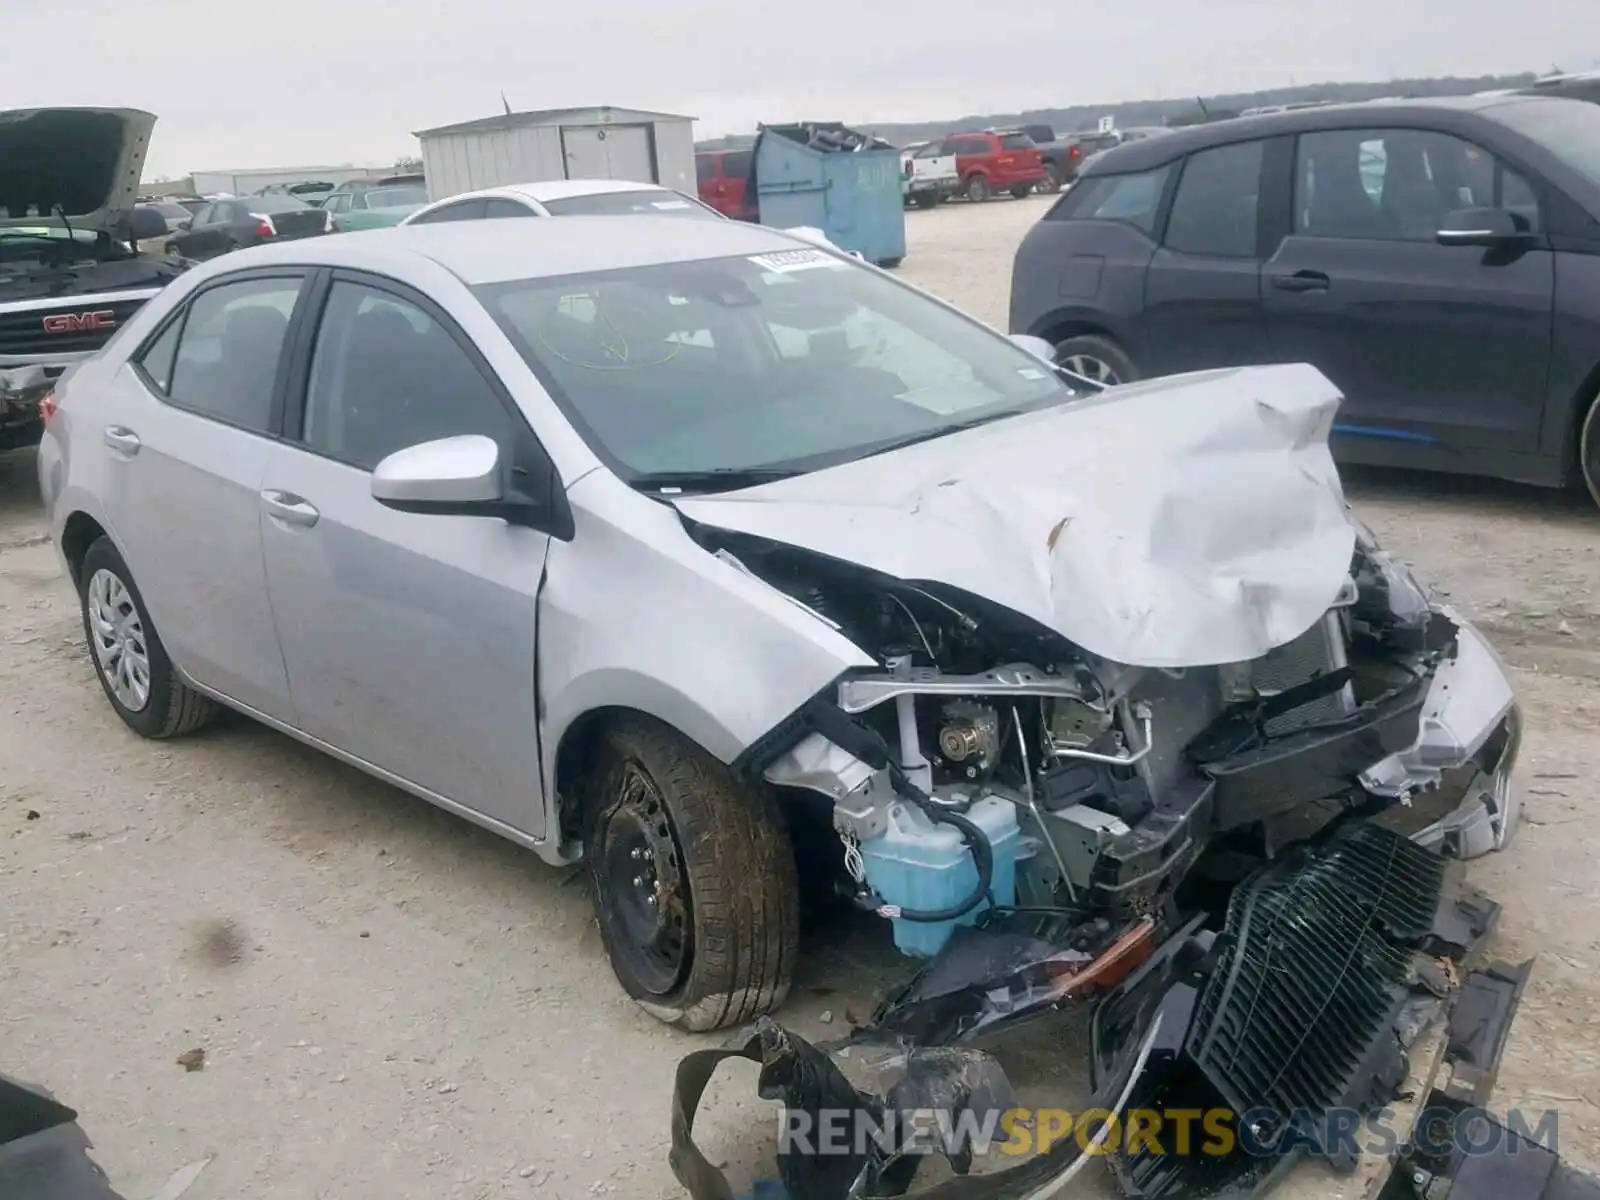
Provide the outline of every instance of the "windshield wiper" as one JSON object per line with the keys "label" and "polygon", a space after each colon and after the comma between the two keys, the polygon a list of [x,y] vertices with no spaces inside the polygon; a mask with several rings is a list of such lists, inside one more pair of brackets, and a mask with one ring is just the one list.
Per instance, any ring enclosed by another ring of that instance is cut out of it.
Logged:
{"label": "windshield wiper", "polygon": [[1036,411],[1036,407],[1021,407],[988,413],[923,431],[871,447],[862,457],[870,457],[890,452],[1013,417]]}
{"label": "windshield wiper", "polygon": [[655,491],[694,492],[716,492],[731,491],[794,477],[804,473],[796,468],[715,468],[700,470],[649,472],[634,476],[629,482],[632,487]]}

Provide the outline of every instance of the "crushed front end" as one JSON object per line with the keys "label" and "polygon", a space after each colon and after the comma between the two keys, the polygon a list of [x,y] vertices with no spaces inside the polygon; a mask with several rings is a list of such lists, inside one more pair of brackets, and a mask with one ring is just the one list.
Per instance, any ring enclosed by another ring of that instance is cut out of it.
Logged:
{"label": "crushed front end", "polygon": [[[1459,860],[1505,847],[1516,828],[1520,714],[1502,662],[1472,626],[1436,603],[1359,527],[1346,587],[1312,628],[1250,663],[1148,669],[1109,662],[1000,607],[933,583],[908,584],[762,539],[699,528],[703,543],[836,626],[883,663],[882,671],[849,674],[751,749],[740,766],[777,788],[823,797],[840,844],[843,890],[894,925],[896,946],[926,965],[846,1041],[820,1051],[769,1020],[740,1051],[776,1073],[763,1093],[793,1109],[852,1103],[880,1116],[913,1096],[971,1109],[1007,1093],[1002,1073],[982,1046],[1024,1019],[1091,1006],[1094,1106],[1112,1111],[1177,1109],[1232,1113],[1234,1154],[1150,1155],[1120,1143],[1108,1155],[1123,1191],[1144,1198],[1265,1190],[1308,1153],[1350,1170],[1349,1135],[1331,1136],[1327,1122],[1380,1108],[1400,1093],[1417,1039],[1449,1025],[1461,997],[1512,980],[1499,1020],[1509,1023],[1527,968],[1476,971],[1473,960],[1499,909],[1463,884]],[[946,1154],[954,1179],[909,1191],[922,1156],[871,1152],[847,1163],[781,1155],[787,1189],[794,1200],[898,1195],[1023,1197],[1050,1195],[1093,1154],[1071,1143],[994,1172]],[[688,1134],[707,1064],[679,1077],[673,1163],[695,1196],[720,1196]],[[867,1087],[840,1072],[876,1055],[896,1068]]]}

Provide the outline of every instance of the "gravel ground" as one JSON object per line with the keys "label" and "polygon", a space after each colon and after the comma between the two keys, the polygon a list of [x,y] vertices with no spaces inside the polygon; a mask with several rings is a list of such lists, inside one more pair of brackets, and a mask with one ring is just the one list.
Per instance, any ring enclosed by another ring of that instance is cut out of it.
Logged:
{"label": "gravel ground", "polygon": [[[193,740],[155,745],[127,733],[100,695],[84,652],[75,599],[47,542],[29,452],[0,462],[0,925],[1,1069],[45,1084],[77,1108],[115,1185],[132,1200],[151,1196],[183,1165],[210,1158],[188,1199],[680,1196],[666,1164],[667,1102],[676,1059],[700,1040],[666,1030],[627,1003],[609,975],[580,879],[264,729],[237,720]],[[1350,482],[1361,516],[1492,633],[1515,669],[1529,719],[1522,773],[1528,820],[1513,850],[1473,869],[1506,910],[1495,951],[1516,961],[1538,952],[1540,962],[1503,1064],[1499,1101],[1563,1113],[1562,1152],[1590,1168],[1600,1167],[1600,928],[1595,807],[1600,620],[1596,517],[1577,499],[1480,483],[1364,475]],[[1033,199],[912,213],[904,276],[1003,328],[1012,249],[1046,201]],[[814,929],[787,1020],[811,1033],[839,1032],[895,971],[885,931],[870,924]],[[776,1125],[753,1093],[753,1070],[730,1068],[702,1115],[701,1143],[745,1178],[758,1171]],[[1071,1088],[1082,1031],[1062,1030],[1057,1054],[1027,1051],[1038,1085]],[[203,1069],[187,1070],[177,1059],[203,1049]]]}

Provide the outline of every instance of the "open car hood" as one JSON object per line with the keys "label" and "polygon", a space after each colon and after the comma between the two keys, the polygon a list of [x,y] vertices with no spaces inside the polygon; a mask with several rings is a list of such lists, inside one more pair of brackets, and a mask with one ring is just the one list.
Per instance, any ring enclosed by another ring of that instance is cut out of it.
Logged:
{"label": "open car hood", "polygon": [[0,110],[0,227],[61,226],[58,207],[74,229],[107,229],[135,206],[155,116],[140,110],[84,107]]}
{"label": "open car hood", "polygon": [[1349,578],[1355,535],[1327,439],[1341,396],[1326,376],[1310,365],[1295,364],[1214,371],[1145,382],[809,474],[732,493],[675,499],[679,511],[696,522],[783,542],[910,581],[942,583],[1009,607],[1061,633],[1087,651],[1127,665],[1175,668],[1249,661],[1302,635],[1336,601]]}

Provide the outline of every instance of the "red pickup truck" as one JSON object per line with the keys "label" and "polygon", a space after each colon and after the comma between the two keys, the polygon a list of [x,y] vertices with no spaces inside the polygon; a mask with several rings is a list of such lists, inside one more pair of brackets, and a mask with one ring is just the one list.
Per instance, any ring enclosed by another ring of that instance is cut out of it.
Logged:
{"label": "red pickup truck", "polygon": [[696,158],[699,197],[706,203],[728,218],[755,222],[758,218],[755,197],[747,194],[752,151],[748,149],[697,151]]}
{"label": "red pickup truck", "polygon": [[962,182],[962,195],[973,201],[985,200],[1000,191],[1007,191],[1020,200],[1049,178],[1039,149],[1026,133],[981,133],[948,134],[943,141],[942,153],[956,155],[958,171]]}

